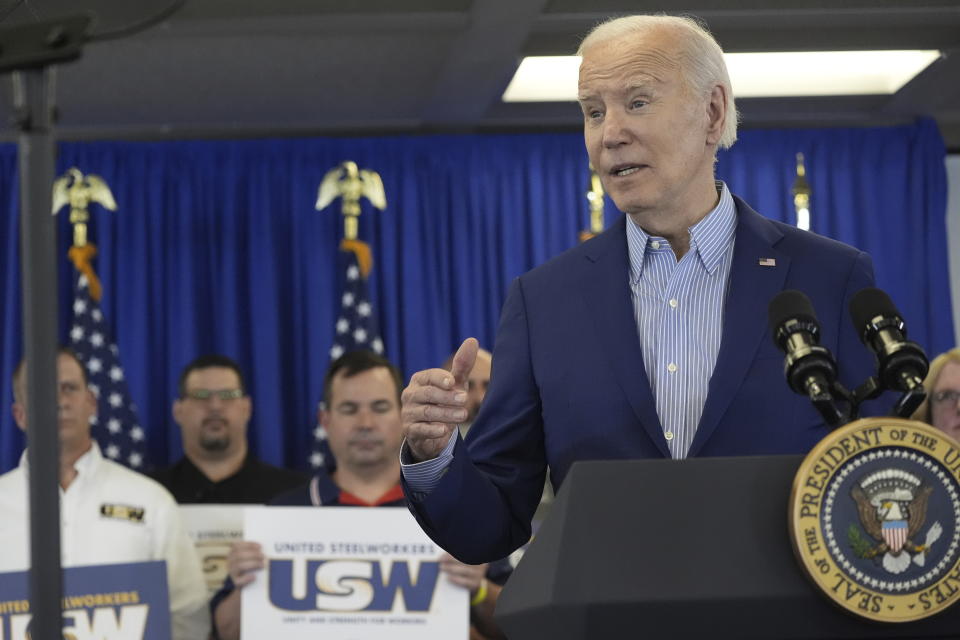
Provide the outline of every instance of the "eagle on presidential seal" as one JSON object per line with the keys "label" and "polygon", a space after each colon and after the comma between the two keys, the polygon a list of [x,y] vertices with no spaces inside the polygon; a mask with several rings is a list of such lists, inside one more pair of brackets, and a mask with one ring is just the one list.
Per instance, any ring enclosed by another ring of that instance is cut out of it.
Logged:
{"label": "eagle on presidential seal", "polygon": [[942,533],[942,525],[937,521],[927,530],[923,544],[915,543],[926,519],[927,506],[933,487],[924,483],[916,476],[900,469],[888,468],[869,474],[856,483],[851,490],[851,495],[856,503],[860,522],[863,528],[876,542],[871,545],[851,533],[851,544],[860,557],[870,559],[879,557],[883,568],[893,574],[900,574],[907,570],[912,562],[918,566],[924,566],[927,552]]}

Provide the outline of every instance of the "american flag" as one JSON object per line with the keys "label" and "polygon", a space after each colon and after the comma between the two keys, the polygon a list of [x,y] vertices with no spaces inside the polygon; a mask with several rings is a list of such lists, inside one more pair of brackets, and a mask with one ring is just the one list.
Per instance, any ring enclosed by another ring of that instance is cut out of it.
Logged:
{"label": "american flag", "polygon": [[91,295],[86,276],[79,273],[75,283],[73,307],[73,322],[69,334],[70,346],[84,364],[87,371],[90,387],[98,400],[98,413],[92,420],[92,432],[102,451],[106,457],[136,470],[143,470],[146,463],[145,446],[145,434],[137,419],[136,408],[130,397],[123,370],[120,364],[119,351],[112,337],[98,304]]}
{"label": "american flag", "polygon": [[[344,266],[344,279],[343,290],[340,301],[340,309],[335,325],[334,341],[330,351],[331,362],[351,350],[367,350],[382,355],[384,350],[377,320],[368,294],[367,281],[361,271],[356,253],[352,251],[341,251],[341,260]],[[331,469],[335,468],[335,461],[328,445],[325,429],[318,422],[313,431],[313,437],[309,460],[310,468],[317,469],[324,467]]]}

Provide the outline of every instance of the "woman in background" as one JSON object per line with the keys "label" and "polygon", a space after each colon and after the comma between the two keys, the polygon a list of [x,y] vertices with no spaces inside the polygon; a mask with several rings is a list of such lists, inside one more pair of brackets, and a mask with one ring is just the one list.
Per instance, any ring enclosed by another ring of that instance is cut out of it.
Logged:
{"label": "woman in background", "polygon": [[960,348],[954,348],[938,356],[931,364],[924,385],[927,392],[927,399],[919,407],[912,418],[928,423],[960,442]]}

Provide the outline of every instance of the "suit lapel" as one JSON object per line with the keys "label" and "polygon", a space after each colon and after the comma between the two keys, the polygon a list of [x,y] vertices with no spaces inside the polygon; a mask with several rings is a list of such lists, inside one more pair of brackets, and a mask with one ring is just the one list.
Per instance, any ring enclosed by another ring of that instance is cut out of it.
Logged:
{"label": "suit lapel", "polygon": [[632,305],[628,279],[629,267],[625,224],[627,219],[623,215],[616,224],[583,247],[586,259],[591,267],[585,270],[580,286],[584,299],[586,312],[591,316],[603,354],[614,371],[616,379],[640,423],[665,457],[670,457],[643,362],[642,353]]}
{"label": "suit lapel", "polygon": [[[695,456],[716,428],[746,376],[766,330],[768,302],[782,289],[789,268],[790,258],[772,247],[783,236],[772,223],[735,196],[738,218],[728,292],[723,314],[723,325],[721,343],[716,364],[709,383],[708,394],[697,430],[688,455]],[[761,264],[761,260],[772,260],[775,264]]]}

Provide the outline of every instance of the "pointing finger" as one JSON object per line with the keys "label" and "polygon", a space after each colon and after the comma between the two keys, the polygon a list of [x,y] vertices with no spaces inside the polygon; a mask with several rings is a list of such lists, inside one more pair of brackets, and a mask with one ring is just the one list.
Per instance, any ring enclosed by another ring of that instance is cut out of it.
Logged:
{"label": "pointing finger", "polygon": [[464,386],[470,373],[473,368],[476,360],[479,348],[479,342],[474,338],[470,337],[463,342],[454,357],[451,372],[457,385]]}

